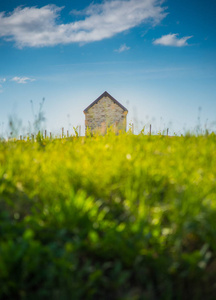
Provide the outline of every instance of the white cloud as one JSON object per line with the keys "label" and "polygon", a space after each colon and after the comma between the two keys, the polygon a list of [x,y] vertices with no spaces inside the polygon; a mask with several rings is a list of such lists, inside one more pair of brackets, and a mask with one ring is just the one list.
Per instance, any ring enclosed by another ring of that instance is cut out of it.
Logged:
{"label": "white cloud", "polygon": [[14,81],[20,84],[25,84],[29,82],[35,81],[36,80],[28,77],[16,77],[18,76],[14,77],[10,80],[13,81]]}
{"label": "white cloud", "polygon": [[193,37],[194,36],[187,36],[180,38],[178,38],[178,34],[171,34],[170,32],[170,34],[162,36],[162,37],[157,39],[153,41],[153,44],[158,45],[168,46],[181,47],[186,46],[188,45],[187,40]]}
{"label": "white cloud", "polygon": [[124,44],[120,46],[120,48],[115,50],[115,52],[121,53],[122,52],[126,51],[130,49],[131,48],[125,45],[127,44]]}
{"label": "white cloud", "polygon": [[97,41],[108,38],[137,26],[145,22],[150,22],[154,25],[158,24],[166,15],[164,6],[162,6],[163,0],[106,0],[100,4],[92,4],[82,11],[72,11],[73,14],[85,16],[79,20],[69,23],[60,23],[59,17],[60,11],[64,8],[53,5],[48,5],[40,8],[36,7],[18,7],[11,14],[0,13],[0,36],[8,41],[14,41],[17,46],[21,48],[25,46],[36,47],[53,46],[58,44],[81,43]]}
{"label": "white cloud", "polygon": [[3,83],[7,82],[6,81],[6,78],[0,78],[0,93],[4,92],[3,91]]}

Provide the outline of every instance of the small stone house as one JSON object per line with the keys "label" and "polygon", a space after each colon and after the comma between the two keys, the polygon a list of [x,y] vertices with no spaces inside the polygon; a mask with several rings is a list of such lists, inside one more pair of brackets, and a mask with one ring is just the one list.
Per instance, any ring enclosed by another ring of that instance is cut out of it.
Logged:
{"label": "small stone house", "polygon": [[99,130],[103,134],[105,133],[108,127],[112,126],[114,130],[119,131],[119,130],[126,131],[126,118],[128,111],[125,107],[121,104],[106,91],[101,95],[94,101],[84,110],[85,118],[85,129],[89,128],[92,131],[98,132]]}

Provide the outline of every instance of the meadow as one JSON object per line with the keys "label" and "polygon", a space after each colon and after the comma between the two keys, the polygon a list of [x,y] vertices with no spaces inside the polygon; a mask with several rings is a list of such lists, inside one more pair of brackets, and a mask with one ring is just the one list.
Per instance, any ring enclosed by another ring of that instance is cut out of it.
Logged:
{"label": "meadow", "polygon": [[37,141],[12,141],[0,142],[0,299],[74,299],[159,300],[216,299],[216,135],[198,136],[191,135],[178,137],[135,135],[128,133],[116,135],[109,131],[105,136],[74,137],[59,139],[45,139],[38,137]]}

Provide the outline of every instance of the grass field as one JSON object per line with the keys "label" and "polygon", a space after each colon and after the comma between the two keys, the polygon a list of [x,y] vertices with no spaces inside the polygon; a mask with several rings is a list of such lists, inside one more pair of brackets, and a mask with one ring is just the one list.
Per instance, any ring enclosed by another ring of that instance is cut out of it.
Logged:
{"label": "grass field", "polygon": [[122,299],[142,300],[166,299],[216,299],[216,136],[212,134],[208,136],[192,136],[178,137],[150,136],[126,134],[116,136],[111,133],[101,136],[46,140],[40,139],[36,142],[28,141],[0,142],[0,299]]}

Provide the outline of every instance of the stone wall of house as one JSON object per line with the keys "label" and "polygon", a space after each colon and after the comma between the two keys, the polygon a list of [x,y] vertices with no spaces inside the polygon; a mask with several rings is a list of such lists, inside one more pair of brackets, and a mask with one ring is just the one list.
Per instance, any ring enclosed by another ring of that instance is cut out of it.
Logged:
{"label": "stone wall of house", "polygon": [[126,130],[126,119],[127,111],[124,111],[120,106],[115,103],[108,97],[104,97],[101,99],[89,109],[87,113],[85,113],[85,126],[91,129],[92,130],[100,130],[105,131],[107,127],[112,126],[119,130]]}

